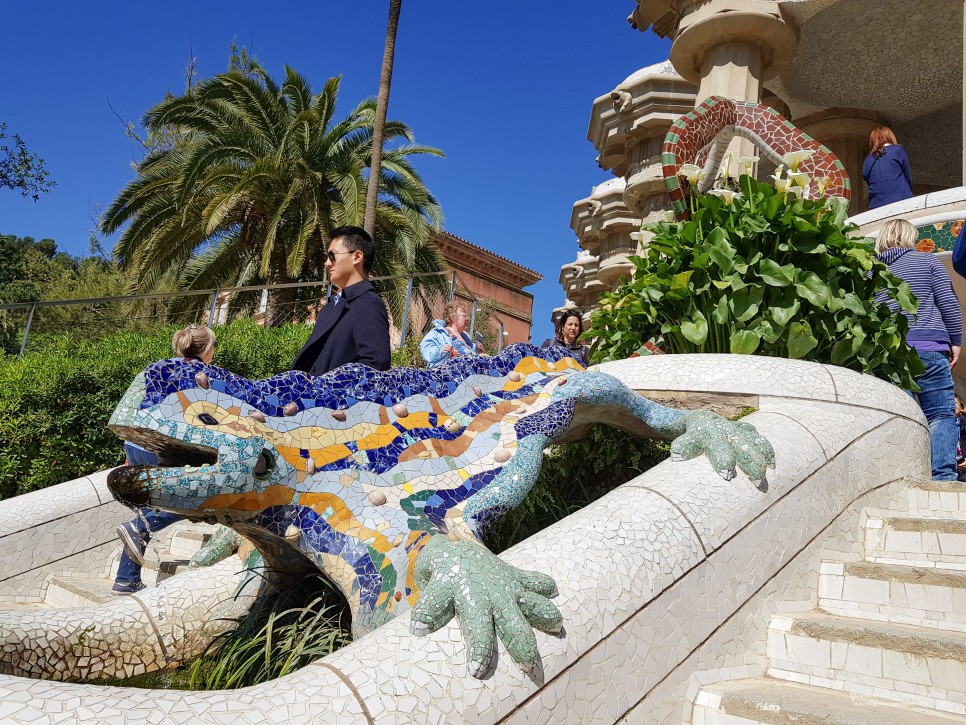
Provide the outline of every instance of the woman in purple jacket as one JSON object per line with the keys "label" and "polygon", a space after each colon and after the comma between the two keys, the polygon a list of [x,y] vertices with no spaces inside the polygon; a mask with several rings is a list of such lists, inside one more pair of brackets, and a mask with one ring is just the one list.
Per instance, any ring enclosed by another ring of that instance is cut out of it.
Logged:
{"label": "woman in purple jacket", "polygon": [[899,145],[893,132],[889,127],[881,126],[873,130],[870,137],[870,152],[863,165],[863,177],[869,188],[869,210],[913,197],[911,186],[912,182],[909,162],[905,149]]}

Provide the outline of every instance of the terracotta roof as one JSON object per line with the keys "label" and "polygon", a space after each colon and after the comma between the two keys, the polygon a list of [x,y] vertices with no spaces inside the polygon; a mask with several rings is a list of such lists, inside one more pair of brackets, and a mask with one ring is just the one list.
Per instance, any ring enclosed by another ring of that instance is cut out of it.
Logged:
{"label": "terracotta roof", "polygon": [[453,234],[449,232],[444,231],[439,233],[435,233],[432,235],[441,241],[445,241],[455,242],[473,249],[474,250],[496,258],[509,265],[519,274],[523,276],[532,277],[534,283],[542,279],[542,275],[535,271],[509,259]]}

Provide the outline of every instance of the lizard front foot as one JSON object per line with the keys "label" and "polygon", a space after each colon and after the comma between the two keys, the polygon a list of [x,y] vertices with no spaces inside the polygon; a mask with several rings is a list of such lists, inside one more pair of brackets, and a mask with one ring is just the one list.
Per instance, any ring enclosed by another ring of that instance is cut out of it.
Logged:
{"label": "lizard front foot", "polygon": [[415,567],[415,579],[420,591],[420,598],[411,612],[411,632],[419,636],[435,631],[457,616],[467,649],[468,673],[476,678],[483,677],[490,669],[494,647],[494,634],[500,638],[512,659],[526,671],[531,672],[537,665],[539,654],[533,628],[550,633],[559,632],[562,620],[560,612],[549,599],[557,593],[555,581],[547,575],[519,569],[504,562],[479,544],[449,539],[438,535],[433,537],[420,554]]}
{"label": "lizard front foot", "polygon": [[685,431],[673,440],[670,447],[671,460],[687,460],[705,453],[713,467],[726,481],[735,476],[737,465],[756,485],[764,481],[767,468],[775,468],[775,452],[770,442],[760,435],[754,426],[742,421],[731,421],[710,411],[700,410],[685,414],[676,425],[683,425]]}

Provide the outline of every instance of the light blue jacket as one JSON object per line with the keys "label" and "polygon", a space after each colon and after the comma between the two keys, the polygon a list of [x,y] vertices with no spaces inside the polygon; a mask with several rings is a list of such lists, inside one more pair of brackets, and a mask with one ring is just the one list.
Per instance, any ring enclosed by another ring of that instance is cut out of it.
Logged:
{"label": "light blue jacket", "polygon": [[460,338],[454,338],[447,329],[445,321],[437,318],[433,323],[433,327],[426,333],[420,345],[420,353],[430,368],[434,367],[453,357],[449,352],[445,352],[443,348],[448,344],[454,348],[459,356],[472,356],[477,355],[472,341],[464,330]]}

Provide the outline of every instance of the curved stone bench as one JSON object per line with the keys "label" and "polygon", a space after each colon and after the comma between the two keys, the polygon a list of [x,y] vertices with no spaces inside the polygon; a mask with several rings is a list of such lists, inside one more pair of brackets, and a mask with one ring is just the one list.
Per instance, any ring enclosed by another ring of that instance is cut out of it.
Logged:
{"label": "curved stone bench", "polygon": [[44,609],[0,611],[0,669],[8,674],[55,679],[124,678],[168,667],[196,656],[219,633],[228,629],[230,619],[244,615],[252,604],[256,581],[245,595],[236,595],[244,574],[244,564],[233,556],[211,567],[186,571],[155,587],[96,606],[64,609]]}
{"label": "curved stone bench", "polygon": [[560,637],[537,633],[543,669],[530,679],[501,650],[494,674],[483,681],[467,677],[463,644],[455,622],[424,639],[410,636],[408,613],[332,655],[277,681],[236,691],[210,692],[148,691],[0,677],[0,720],[15,722],[183,722],[393,723],[398,722],[613,722],[619,719],[682,722],[682,704],[708,671],[717,671],[720,679],[761,673],[767,615],[785,602],[808,596],[810,571],[819,557],[856,555],[863,542],[853,539],[861,506],[886,502],[897,493],[905,477],[928,477],[928,429],[916,403],[893,385],[840,368],[780,359],[725,355],[668,355],[634,359],[600,366],[637,390],[668,399],[708,396],[759,408],[749,419],[776,447],[777,467],[761,490],[742,475],[727,483],[711,470],[704,457],[679,464],[666,461],[584,509],[505,552],[504,558],[515,565],[549,572],[558,582],[565,630]]}

